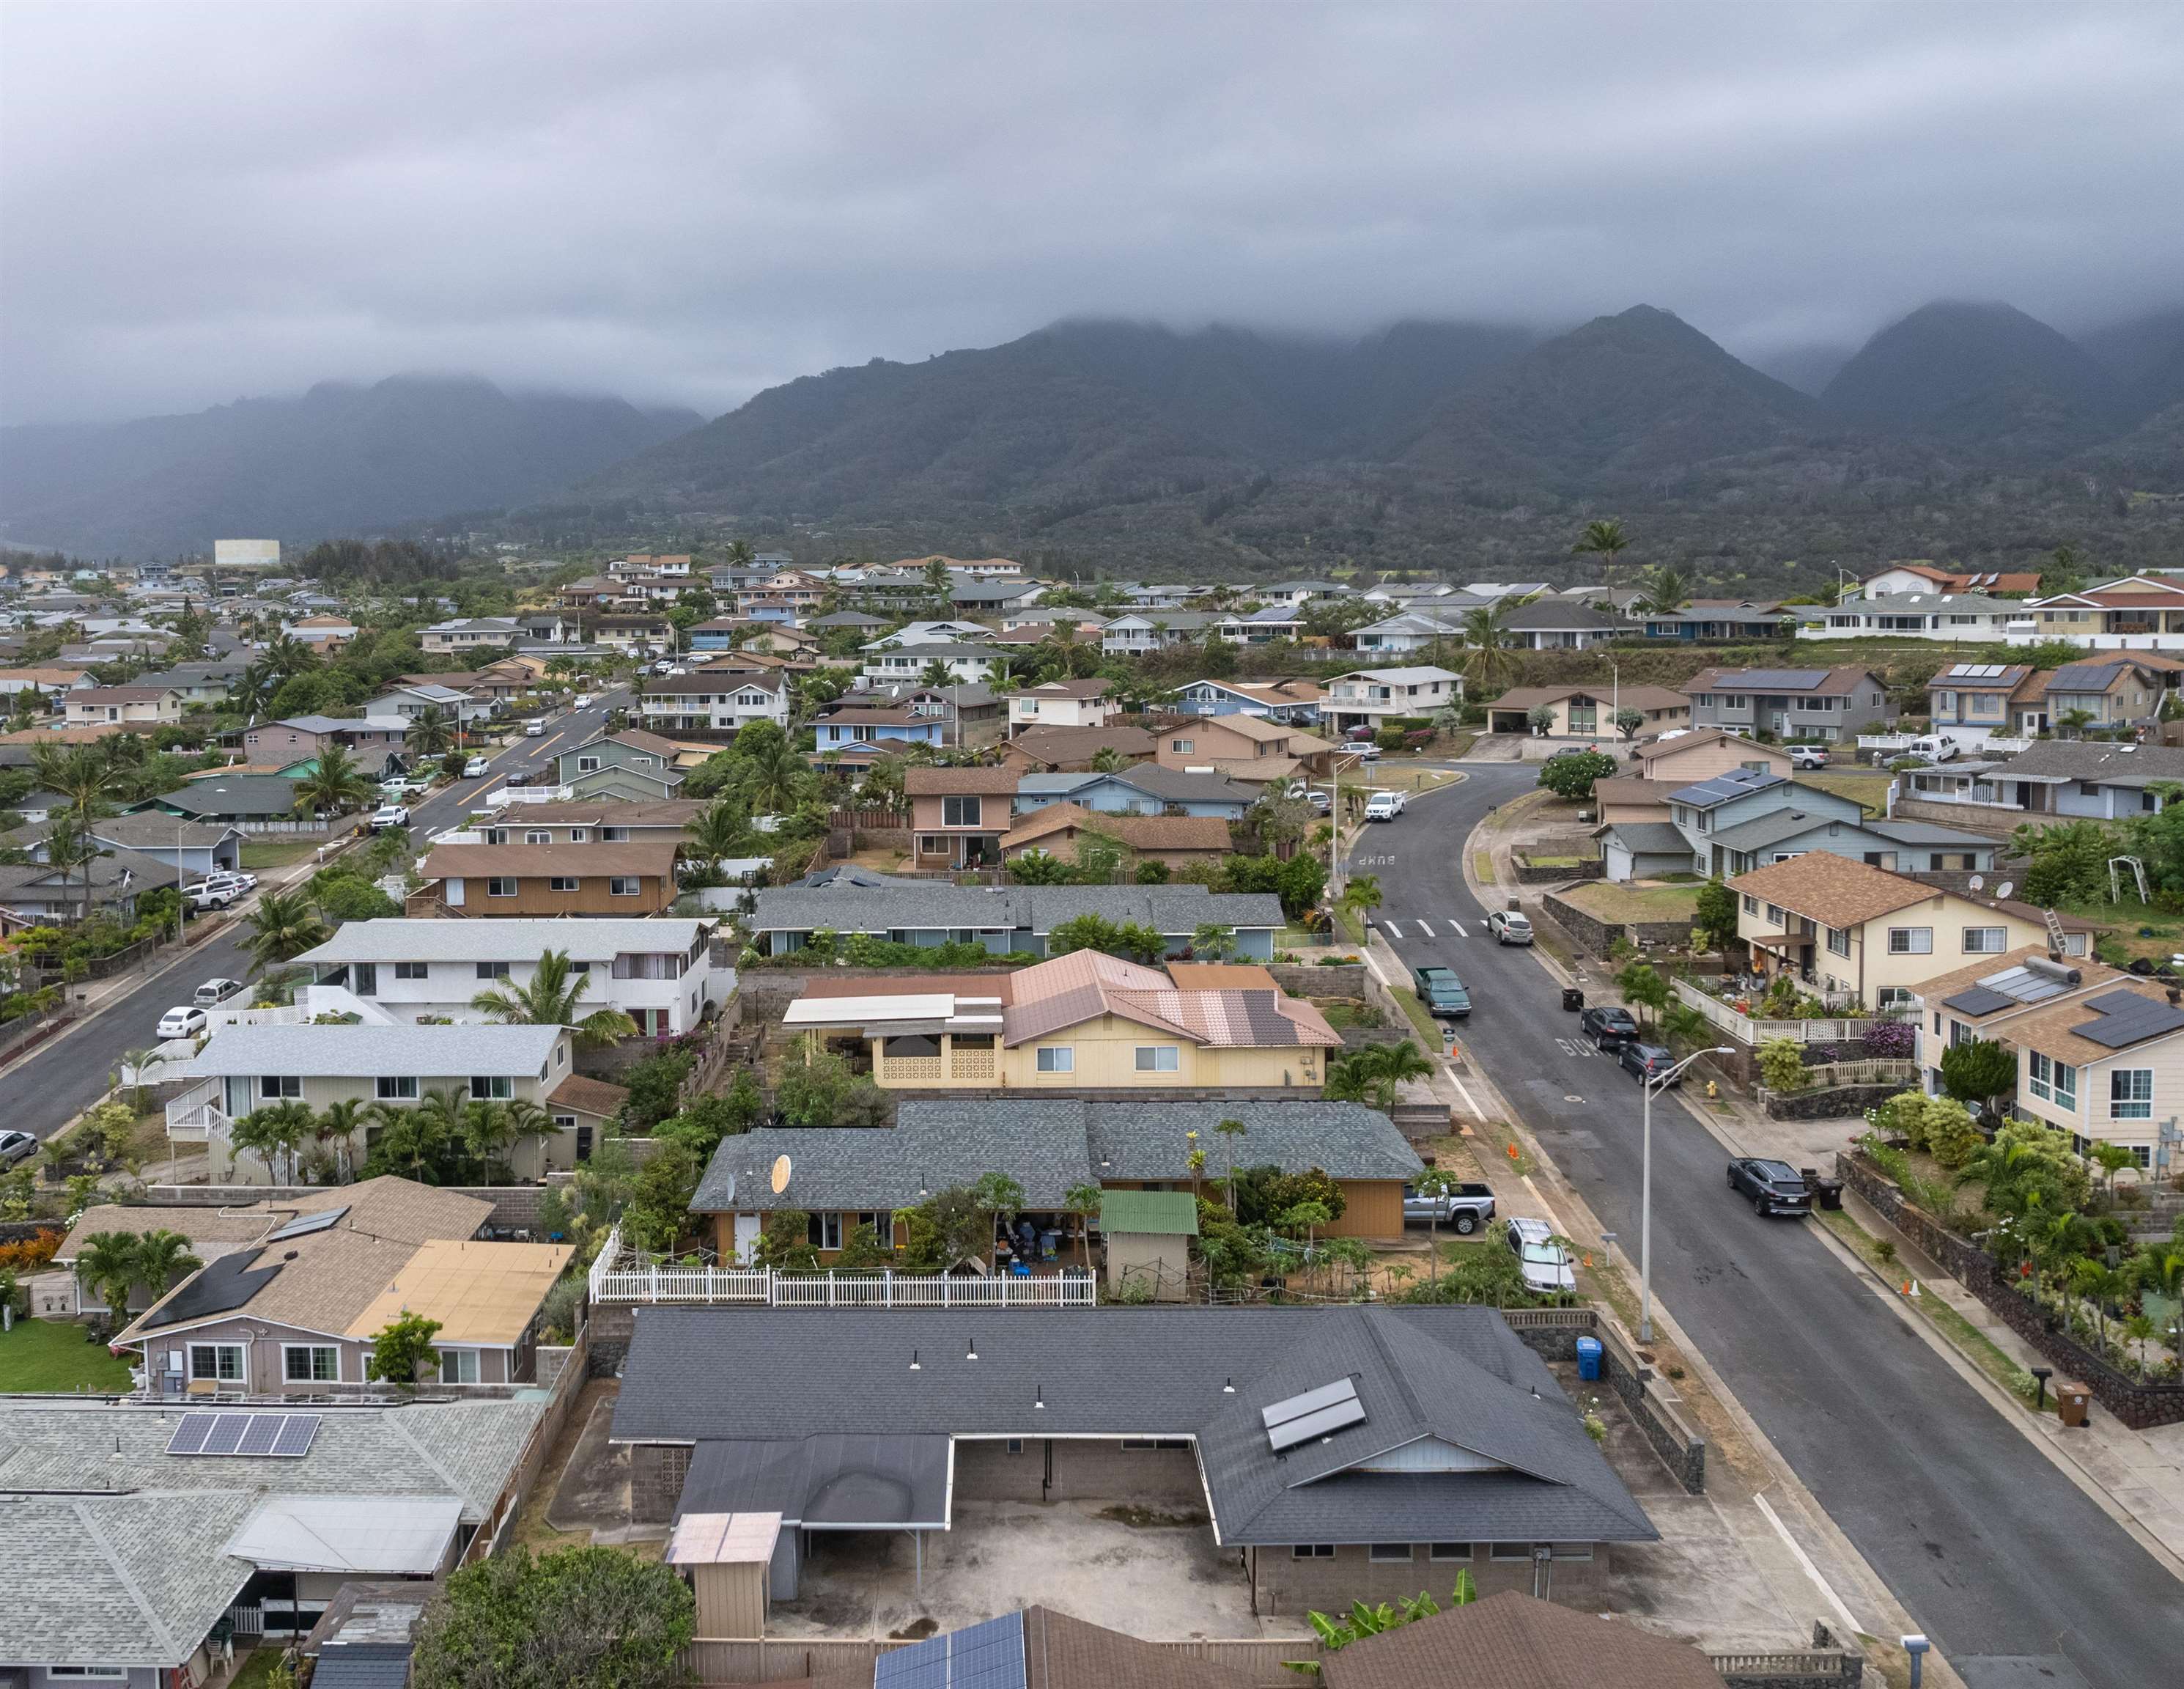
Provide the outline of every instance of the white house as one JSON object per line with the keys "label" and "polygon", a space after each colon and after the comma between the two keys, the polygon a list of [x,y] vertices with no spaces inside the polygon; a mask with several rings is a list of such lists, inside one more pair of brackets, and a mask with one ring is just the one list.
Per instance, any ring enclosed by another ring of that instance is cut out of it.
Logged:
{"label": "white house", "polygon": [[1812,607],[1800,610],[1797,638],[1811,640],[1860,638],[1918,638],[1947,642],[2003,643],[2013,630],[2031,626],[2030,614],[2024,604],[1970,593],[1896,592],[1869,599],[1847,600],[1834,608]]}
{"label": "white house", "polygon": [[1429,716],[1439,710],[1462,703],[1462,684],[1461,677],[1435,666],[1352,671],[1327,683],[1327,693],[1321,706],[1322,716],[1341,727],[1378,725],[1392,716]]}
{"label": "white house", "polygon": [[1412,609],[1356,629],[1351,637],[1358,652],[1387,655],[1407,655],[1436,646],[1461,645],[1467,611],[1435,607]]}
{"label": "white house", "polygon": [[354,1012],[375,1025],[413,1023],[426,1016],[483,1024],[490,1017],[471,1006],[474,996],[500,984],[516,989],[529,984],[545,951],[566,953],[572,970],[591,982],[576,1006],[580,1016],[608,1007],[627,1012],[648,1034],[676,1036],[695,1028],[709,1006],[718,1007],[735,989],[736,973],[711,961],[711,921],[660,917],[456,921],[424,918],[393,918],[347,923],[326,943],[297,959],[314,972],[305,1003],[312,1014]]}
{"label": "white house", "polygon": [[881,649],[911,645],[951,644],[978,642],[992,638],[994,630],[978,622],[952,620],[922,620],[911,622],[867,644],[866,649]]}
{"label": "white house", "polygon": [[784,677],[778,672],[719,674],[701,669],[688,674],[647,679],[640,699],[645,727],[662,733],[694,729],[732,730],[763,720],[787,727],[790,712],[790,693]]}
{"label": "white house", "polygon": [[436,711],[443,721],[471,723],[490,716],[491,702],[434,683],[415,685],[398,687],[369,701],[365,707],[367,718],[399,717],[413,722],[428,710]]}
{"label": "white house", "polygon": [[938,662],[948,670],[951,683],[976,683],[989,681],[1006,660],[1005,652],[974,645],[933,643],[883,648],[866,647],[866,659],[860,672],[869,683],[906,683],[914,686],[922,681],[929,666]]}
{"label": "white house", "polygon": [[1111,694],[1111,682],[1102,679],[1053,681],[1008,694],[1009,720],[1011,729],[1027,727],[1104,727],[1117,711]]}
{"label": "white house", "polygon": [[1156,608],[1128,614],[1108,622],[1101,631],[1101,647],[1106,654],[1140,654],[1204,638],[1209,628],[1217,628],[1228,618],[1209,612]]}

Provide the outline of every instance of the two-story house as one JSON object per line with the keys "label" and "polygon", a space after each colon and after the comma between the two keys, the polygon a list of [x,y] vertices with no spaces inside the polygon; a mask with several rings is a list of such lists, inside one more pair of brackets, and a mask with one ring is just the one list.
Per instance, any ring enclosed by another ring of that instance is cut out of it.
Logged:
{"label": "two-story house", "polygon": [[1067,801],[1100,813],[1133,815],[1190,815],[1240,821],[1262,794],[1262,787],[1236,781],[1220,772],[1166,767],[1157,763],[1138,763],[1126,769],[1106,772],[1027,772],[1019,778],[1014,805],[1017,814],[1027,813],[1050,803]]}
{"label": "two-story house", "polygon": [[1207,679],[1192,683],[1178,690],[1175,706],[1178,712],[1204,716],[1249,715],[1308,727],[1318,722],[1325,690],[1316,682],[1297,679],[1251,683]]}
{"label": "two-story house", "polygon": [[990,646],[934,642],[867,648],[861,673],[870,684],[905,683],[914,686],[926,682],[928,671],[936,666],[946,671],[950,680],[943,684],[987,683],[1005,666],[1006,654]]}
{"label": "two-story house", "polygon": [[1010,828],[1018,776],[1014,769],[969,767],[911,767],[904,772],[904,789],[912,808],[913,861],[916,867],[955,868],[1000,865],[1001,838]]}
{"label": "two-story house", "polygon": [[1302,770],[1320,775],[1329,772],[1338,752],[1335,745],[1302,729],[1259,716],[1240,714],[1205,718],[1161,731],[1152,754],[1160,766],[1178,770],[1201,770],[1256,782],[1287,778]]}
{"label": "two-story house", "polygon": [[907,705],[869,706],[844,702],[812,721],[816,750],[822,755],[830,751],[846,751],[855,747],[888,745],[899,748],[921,744],[938,748],[948,743],[950,723],[946,717],[915,712]]}
{"label": "two-story house", "polygon": [[408,911],[415,915],[481,917],[594,916],[635,918],[666,912],[678,892],[674,870],[678,848],[671,843],[492,844],[482,843],[439,843],[428,853],[419,871],[422,888],[410,895]]}
{"label": "two-story house", "polygon": [[1100,633],[1102,651],[1108,655],[1139,655],[1184,643],[1201,641],[1212,631],[1217,630],[1224,618],[1217,613],[1173,609],[1136,610],[1106,622]]}
{"label": "two-story house", "polygon": [[[1893,872],[1976,872],[1992,868],[1998,847],[1989,837],[1922,822],[1869,818],[1856,801],[1778,775],[1738,769],[1669,793],[1669,819],[1691,852],[1691,871],[1711,877],[1729,877],[1815,851],[1829,852]],[[1622,831],[1610,824],[1603,832]]]}
{"label": "two-story house", "polygon": [[2086,732],[2105,732],[2153,721],[2159,706],[2164,685],[2161,672],[2123,656],[2065,666],[2048,674],[2044,703],[2047,716],[2055,730],[2069,737]]}
{"label": "two-story house", "polygon": [[325,943],[295,959],[313,973],[304,1000],[313,1013],[356,1013],[370,1024],[410,1023],[435,1017],[462,1023],[487,1023],[491,1017],[471,1006],[476,995],[503,984],[518,991],[529,984],[547,951],[566,956],[571,973],[589,982],[576,1008],[579,1017],[607,1008],[627,1013],[643,1034],[664,1037],[690,1032],[734,989],[735,973],[711,961],[713,923],[688,918],[600,919],[582,921],[510,919],[486,922],[398,918],[347,923]]}
{"label": "two-story house", "polygon": [[640,708],[648,727],[664,733],[683,732],[730,733],[760,720],[786,727],[790,715],[791,696],[786,676],[781,672],[721,672],[702,669],[686,675],[648,677],[643,683]]}
{"label": "two-story house", "polygon": [[411,718],[392,715],[380,717],[343,718],[314,715],[284,718],[247,728],[243,735],[245,760],[249,765],[280,768],[319,756],[329,743],[350,750],[401,750],[411,727]]}
{"label": "two-story house", "polygon": [[1302,616],[1295,607],[1284,605],[1265,606],[1247,613],[1232,612],[1221,617],[1214,623],[1214,630],[1225,643],[1239,645],[1266,645],[1279,641],[1296,641],[1302,637],[1304,624]]}
{"label": "two-story house", "polygon": [[181,693],[170,688],[136,685],[81,687],[63,693],[65,722],[71,727],[118,723],[149,727],[180,722],[183,709]]}
{"label": "two-story house", "polygon": [[1919,989],[1920,1011],[1916,1056],[1924,1090],[1931,1096],[1943,1094],[1942,1056],[1947,1051],[1974,1040],[2007,1043],[2009,1026],[2034,1012],[2061,1006],[2130,982],[2131,976],[2088,957],[2056,956],[2044,945],[2023,947],[1997,957],[1985,957],[1925,982]]}
{"label": "two-story house", "polygon": [[1010,729],[1034,727],[1098,727],[1106,726],[1119,710],[1112,694],[1112,683],[1104,678],[1049,681],[1006,694]]}
{"label": "two-story house", "polygon": [[1991,739],[2031,738],[2049,728],[2046,692],[2053,672],[2023,665],[1953,664],[1936,673],[1928,683],[1929,712],[1933,733],[1955,739],[1959,744],[1974,750],[1984,749]]}
{"label": "two-story house", "polygon": [[365,707],[366,717],[398,717],[413,722],[429,710],[451,725],[459,722],[470,725],[490,717],[492,704],[457,689],[434,683],[398,686],[369,701]]}
{"label": "two-story house", "polygon": [[1000,765],[1017,772],[1088,770],[1106,753],[1133,762],[1153,755],[1156,737],[1143,728],[1128,726],[1072,727],[1039,725],[1024,729],[1000,746]]}
{"label": "two-story house", "polygon": [[518,802],[504,806],[497,817],[474,828],[487,844],[685,843],[688,827],[707,805],[700,800],[673,799],[644,801],[615,799],[574,799]]}
{"label": "two-story house", "polygon": [[[2047,912],[2028,905],[1952,891],[1820,850],[1756,869],[1727,882],[1739,899],[1738,934],[1763,973],[1786,971],[1812,989],[1880,1008],[1916,999],[1925,981],[1979,956],[1997,956],[2048,940]],[[2086,953],[2093,928],[2089,923],[2060,917],[2066,952]]]}
{"label": "two-story house", "polygon": [[558,755],[556,763],[560,784],[573,796],[588,800],[620,799],[640,802],[655,802],[673,798],[686,778],[677,766],[677,750],[672,742],[636,728],[616,733],[604,733]]}
{"label": "two-story house", "polygon": [[1833,742],[1854,740],[1860,732],[1888,717],[1886,685],[1869,670],[1851,665],[1825,669],[1712,669],[1701,672],[1683,688],[1693,704],[1692,725],[1697,728],[1719,727],[1747,735],[1764,732],[1778,739]]}
{"label": "two-story house", "polygon": [[1787,778],[1793,770],[1787,750],[1719,729],[1697,729],[1670,734],[1639,745],[1634,753],[1640,779],[1669,788],[1694,783],[1735,768],[1771,772]]}
{"label": "two-story house", "polygon": [[1980,593],[1997,596],[2021,597],[2038,591],[2039,577],[2037,571],[1964,571],[1943,569],[1925,562],[1894,563],[1862,581],[1859,593],[1867,599],[1903,594]]}
{"label": "two-story house", "polygon": [[1460,705],[1463,699],[1462,677],[1435,666],[1416,666],[1351,671],[1328,681],[1321,707],[1322,716],[1340,727],[1379,727],[1395,717],[1429,717],[1441,709]]}
{"label": "two-story house", "polygon": [[2061,638],[2104,651],[2129,648],[2174,651],[2184,648],[2184,580],[2170,574],[2147,573],[2110,580],[2080,591],[2032,599],[2023,606],[2025,619],[2010,633],[2010,643],[2023,644]]}

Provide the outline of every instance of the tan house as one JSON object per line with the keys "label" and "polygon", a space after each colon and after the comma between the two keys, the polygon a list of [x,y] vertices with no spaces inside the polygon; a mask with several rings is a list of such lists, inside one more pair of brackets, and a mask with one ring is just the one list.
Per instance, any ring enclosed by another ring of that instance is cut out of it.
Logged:
{"label": "tan house", "polygon": [[182,715],[182,694],[175,688],[126,686],[80,688],[64,694],[66,723],[72,727],[123,724],[152,726],[180,722]]}
{"label": "tan house", "polygon": [[[1666,688],[1637,685],[1617,688],[1589,684],[1512,688],[1487,706],[1490,733],[1615,742],[1627,738],[1644,739],[1668,730],[1691,726],[1691,705],[1685,694]],[[1616,725],[1614,716],[1618,709],[1635,710],[1644,717],[1642,724],[1627,736]],[[1539,707],[1551,711],[1552,719],[1543,733],[1531,724],[1531,711]]]}
{"label": "tan house", "polygon": [[697,800],[623,800],[574,799],[564,801],[515,804],[505,806],[496,821],[478,828],[488,844],[684,844],[688,828],[707,805]]}
{"label": "tan house", "polygon": [[1640,745],[1635,755],[1641,778],[1673,789],[1694,784],[1736,769],[1774,773],[1787,780],[1794,772],[1788,751],[1716,728],[1704,728]]}
{"label": "tan house", "polygon": [[1021,689],[1008,695],[1008,717],[1011,731],[1034,727],[1096,727],[1106,726],[1118,710],[1111,694],[1112,683],[1102,678],[1051,681]]}
{"label": "tan house", "polygon": [[409,898],[408,913],[468,917],[566,916],[638,917],[666,913],[678,893],[674,870],[678,848],[672,842],[620,844],[443,844],[432,848],[420,871],[424,884]]}
{"label": "tan house", "polygon": [[49,696],[90,688],[95,684],[86,669],[58,666],[36,666],[0,669],[0,694],[11,698],[25,692]]}
{"label": "tan house", "polygon": [[[1738,933],[1763,972],[1787,971],[1814,989],[1881,1008],[1920,998],[1925,981],[1963,967],[1969,957],[2001,956],[2020,948],[2047,944],[2046,912],[2029,905],[1962,895],[1825,851],[1814,851],[1733,878],[1727,884],[1740,897]],[[2093,928],[2089,923],[2064,918],[2065,948],[2086,954]]]}
{"label": "tan house", "polygon": [[2175,992],[2151,981],[2131,978],[2083,994],[2062,1005],[2042,1007],[2000,1029],[2000,1037],[2018,1052],[2015,1112],[2067,1132],[2075,1151],[2084,1157],[2100,1141],[2130,1151],[2137,1170],[2149,1175],[2155,1167],[2163,1121],[2174,1120],[2184,1099],[2184,1011]]}
{"label": "tan house", "polygon": [[958,868],[982,864],[997,865],[1000,858],[1000,839],[1011,826],[1011,812],[1019,773],[1015,768],[913,767],[904,771],[904,789],[912,809],[913,861],[919,867]]}
{"label": "tan house", "polygon": [[1075,1093],[1089,1090],[1318,1090],[1326,1051],[1342,1043],[1317,1008],[1278,989],[1270,974],[1252,989],[1184,989],[1167,973],[1092,950],[1077,950],[1008,975],[947,974],[901,978],[813,980],[783,1014],[784,1028],[847,1034],[868,1048],[874,1082],[889,1090],[998,1089]]}
{"label": "tan house", "polygon": [[1081,772],[1089,770],[1103,752],[1110,752],[1134,763],[1154,755],[1155,736],[1141,728],[1126,726],[1077,727],[1039,726],[1024,728],[999,747],[1001,765],[1017,772]]}
{"label": "tan house", "polygon": [[1217,817],[1137,816],[1096,812],[1067,802],[1051,804],[1018,817],[1000,844],[1004,862],[1035,850],[1069,861],[1078,861],[1078,845],[1087,834],[1112,840],[1122,847],[1127,858],[1162,861],[1173,868],[1196,862],[1217,863],[1234,850],[1227,821]]}
{"label": "tan house", "polygon": [[1668,794],[1677,788],[1634,775],[1596,781],[1592,792],[1601,828],[1625,824],[1668,823],[1671,820]]}
{"label": "tan house", "polygon": [[1331,743],[1305,730],[1262,716],[1238,713],[1201,717],[1162,730],[1153,755],[1162,767],[1215,771],[1237,779],[1263,781],[1289,778],[1301,771],[1325,774],[1338,750]]}

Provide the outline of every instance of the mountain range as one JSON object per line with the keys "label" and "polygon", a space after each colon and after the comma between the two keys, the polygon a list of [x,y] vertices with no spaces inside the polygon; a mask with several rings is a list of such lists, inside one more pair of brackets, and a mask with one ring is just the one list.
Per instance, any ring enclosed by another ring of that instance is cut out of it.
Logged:
{"label": "mountain range", "polygon": [[1347,342],[1100,321],[1067,321],[997,347],[841,368],[771,388],[713,421],[602,399],[512,398],[482,382],[404,379],[102,429],[14,428],[0,434],[0,535],[101,555],[201,548],[219,533],[307,538],[499,509],[510,528],[568,538],[727,530],[771,539],[822,528],[832,549],[1001,549],[1059,564],[1234,572],[1337,560],[1400,568],[1534,558],[1584,515],[1649,513],[1648,532],[1756,561],[1833,549],[1913,555],[1902,512],[1918,511],[1952,549],[2042,546],[2051,519],[2075,535],[2138,492],[2184,493],[2184,309],[2072,339],[2008,305],[1940,302],[1914,311],[1852,353],[1801,348],[1763,374],[1668,311],[1642,305],[1557,335],[1508,325],[1407,322]]}

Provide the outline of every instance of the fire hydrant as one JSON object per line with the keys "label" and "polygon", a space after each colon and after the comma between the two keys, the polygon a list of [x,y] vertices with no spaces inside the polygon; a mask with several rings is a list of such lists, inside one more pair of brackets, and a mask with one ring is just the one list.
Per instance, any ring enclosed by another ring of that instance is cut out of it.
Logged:
{"label": "fire hydrant", "polygon": [[1709,1079],[1706,1085],[1706,1094],[1709,1100],[1717,1100],[1719,1095],[1719,1084],[1714,1079]]}

